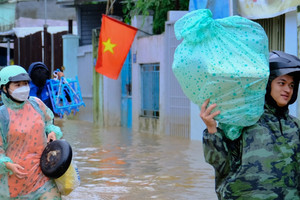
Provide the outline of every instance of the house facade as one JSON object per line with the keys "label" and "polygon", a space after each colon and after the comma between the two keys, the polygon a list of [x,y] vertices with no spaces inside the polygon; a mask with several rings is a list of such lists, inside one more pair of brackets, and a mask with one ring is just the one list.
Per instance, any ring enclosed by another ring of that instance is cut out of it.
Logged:
{"label": "house facade", "polygon": [[[139,29],[132,47],[118,80],[112,80],[95,72],[94,67],[97,56],[97,52],[100,23],[91,28],[83,27],[84,20],[88,16],[83,16],[82,5],[77,1],[57,1],[65,6],[75,6],[77,13],[79,43],[77,48],[66,46],[64,51],[75,51],[77,63],[72,65],[68,62],[75,59],[64,57],[64,64],[66,67],[65,75],[70,76],[76,72],[78,75],[86,108],[82,109],[76,116],[78,119],[91,121],[100,126],[122,126],[131,127],[135,131],[163,134],[167,131],[170,133],[175,131],[171,129],[177,130],[177,134],[189,138],[189,119],[190,114],[189,101],[184,95],[172,72],[171,66],[173,61],[173,56],[176,46],[180,43],[175,38],[173,28],[175,21],[186,13],[175,14],[175,12],[169,15],[169,19],[166,25],[166,33],[159,35],[152,35],[152,17],[149,17],[144,21],[143,17],[136,17],[131,24]],[[81,34],[88,30],[91,31],[91,38],[92,43],[88,43],[86,37]],[[99,8],[104,5],[99,1],[97,15],[101,16],[104,10]],[[90,10],[96,5],[89,5],[85,4],[83,9]],[[64,43],[71,39],[65,37]],[[91,16],[97,14],[90,12]],[[114,11],[114,17],[118,17]],[[170,91],[168,87],[174,87]]]}
{"label": "house facade", "polygon": [[[133,123],[132,127],[134,131],[158,134],[163,134],[172,135],[189,138],[190,128],[190,105],[189,101],[181,89],[172,71],[173,56],[176,48],[180,41],[176,40],[174,30],[174,25],[177,20],[188,12],[186,11],[172,11],[168,13],[168,20],[165,24],[165,32],[160,35],[149,36],[145,35],[141,37],[137,37],[134,42],[132,48],[132,55],[133,59],[132,64],[132,98],[133,104],[132,111]],[[133,25],[138,27],[138,21],[133,21]]]}
{"label": "house facade", "polygon": [[[55,0],[39,1],[27,1],[1,0],[0,5],[0,66],[3,66],[11,64],[19,64],[26,68],[28,67],[30,63],[37,61],[44,61],[51,70],[62,66],[62,61],[60,58],[62,53],[61,46],[61,34],[67,34],[70,25],[69,21],[72,20],[72,26],[76,26],[75,8],[64,8],[58,5]],[[62,33],[59,35],[53,36],[58,33]],[[61,49],[61,55],[59,52]]]}
{"label": "house facade", "polygon": [[[183,93],[172,71],[172,66],[174,51],[180,42],[175,38],[174,29],[175,22],[187,12],[170,11],[168,15],[168,20],[165,24],[165,32],[160,35],[151,35],[151,16],[146,19],[146,23],[142,26],[143,20],[137,17],[132,21],[132,25],[144,31],[139,31],[134,41],[129,55],[118,80],[112,80],[96,73],[94,68],[97,57],[97,50],[99,31],[95,28],[95,36],[92,35],[92,44],[84,44],[84,42],[79,42],[79,46],[77,52],[78,67],[77,71],[84,95],[88,105],[85,111],[78,113],[78,118],[84,120],[93,121],[97,124],[103,126],[121,126],[132,127],[133,131],[157,134],[173,135],[194,140],[202,140],[202,132],[205,127],[199,116],[200,111],[197,105],[193,104]],[[298,51],[297,18],[297,11],[290,8],[287,12],[265,19],[252,19],[262,24],[271,40],[270,45],[270,49],[279,49],[297,55]],[[228,4],[229,15],[237,14],[241,15],[236,1]],[[291,114],[298,116],[298,102],[291,106]],[[84,29],[77,31],[80,33]],[[277,34],[271,34],[272,32],[276,32]]]}

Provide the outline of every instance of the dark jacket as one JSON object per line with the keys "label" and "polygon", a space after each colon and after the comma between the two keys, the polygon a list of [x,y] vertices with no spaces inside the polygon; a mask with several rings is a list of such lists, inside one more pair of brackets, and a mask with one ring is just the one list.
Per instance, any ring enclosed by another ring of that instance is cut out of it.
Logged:
{"label": "dark jacket", "polygon": [[[39,98],[40,99],[53,111],[53,108],[50,97],[50,94],[48,90],[49,81],[47,80],[49,77],[50,73],[47,67],[44,63],[40,62],[34,62],[29,66],[28,73],[32,80],[29,84],[30,86],[30,96],[34,96]],[[47,74],[40,74],[39,77],[33,77],[33,71],[37,69],[38,68],[43,68]],[[45,83],[38,85],[37,87],[37,83],[41,80],[37,80],[37,78],[43,79],[45,79],[41,81]]]}

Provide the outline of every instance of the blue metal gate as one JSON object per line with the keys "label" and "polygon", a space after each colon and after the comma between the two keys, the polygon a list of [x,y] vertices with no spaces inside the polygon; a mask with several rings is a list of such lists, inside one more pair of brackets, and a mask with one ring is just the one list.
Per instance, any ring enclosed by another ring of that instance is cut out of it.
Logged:
{"label": "blue metal gate", "polygon": [[132,75],[131,56],[131,51],[129,51],[129,52],[123,66],[121,73],[121,88],[122,92],[121,99],[121,126],[131,128],[132,126],[132,93],[131,95],[132,87]]}

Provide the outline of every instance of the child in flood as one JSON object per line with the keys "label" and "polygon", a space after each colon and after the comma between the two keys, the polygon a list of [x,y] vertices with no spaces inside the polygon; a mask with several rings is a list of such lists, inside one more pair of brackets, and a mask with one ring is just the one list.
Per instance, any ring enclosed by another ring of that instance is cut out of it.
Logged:
{"label": "child in flood", "polygon": [[300,60],[295,56],[279,51],[275,51],[270,53],[269,63],[270,71],[269,79],[266,90],[264,112],[257,123],[251,126],[244,128],[240,137],[232,142],[224,136],[224,131],[218,127],[214,117],[221,113],[212,110],[218,106],[215,104],[208,106],[209,100],[206,100],[202,106],[200,116],[206,125],[203,138],[205,160],[215,168],[215,187],[218,198],[229,200],[242,199],[269,200],[273,199],[288,200],[293,200],[300,199],[300,128],[300,121],[289,114],[288,106],[296,101],[298,92],[300,72]]}
{"label": "child in flood", "polygon": [[40,158],[43,151],[49,141],[58,139],[62,137],[62,133],[59,127],[52,124],[54,115],[51,110],[39,99],[35,97],[29,97],[29,81],[31,80],[25,69],[20,66],[12,65],[3,68],[0,72],[0,84],[2,95],[2,100],[4,104],[0,110],[0,179],[0,200],[13,199],[28,199],[32,200],[43,199],[61,199],[61,196],[54,181],[45,176],[40,169]]}

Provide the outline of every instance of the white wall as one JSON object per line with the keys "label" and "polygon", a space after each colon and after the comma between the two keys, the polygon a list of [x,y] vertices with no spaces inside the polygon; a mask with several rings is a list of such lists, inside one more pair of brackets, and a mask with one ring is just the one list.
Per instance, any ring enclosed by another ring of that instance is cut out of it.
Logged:
{"label": "white wall", "polygon": [[63,40],[63,66],[65,67],[64,74],[66,78],[73,78],[77,76],[78,76],[78,61],[76,52],[78,52],[79,44],[79,37],[76,35],[68,34],[62,36]]}
{"label": "white wall", "polygon": [[[178,82],[174,83],[174,76],[172,70],[173,55],[178,43],[175,37],[174,30],[173,26],[176,20],[183,16],[188,11],[168,11],[168,20],[166,23],[166,29],[164,33],[160,35],[154,35],[150,36],[145,34],[140,38],[138,33],[132,48],[133,59],[132,76],[133,77],[132,84],[132,101],[133,99],[132,119],[133,123],[132,127],[134,131],[146,131],[145,126],[148,133],[163,134],[175,134],[171,130],[175,129],[177,130],[176,135],[182,135],[180,130],[185,128],[185,126],[189,127],[189,119],[187,124],[183,124],[186,122],[181,120],[178,127],[174,118],[178,119],[185,116],[174,116],[174,112],[178,115],[172,106],[176,100],[170,98],[170,90],[176,90]],[[159,74],[159,120],[147,119],[147,120],[140,116],[141,104],[141,89],[140,64],[159,63],[160,67]],[[131,25],[138,27],[141,23],[142,18],[136,18]],[[146,23],[151,24],[151,20],[146,20]],[[170,110],[172,110],[173,115],[170,117]],[[188,113],[191,107],[188,106]],[[189,135],[189,129],[188,130],[186,135]],[[183,110],[181,106],[179,110]],[[188,119],[191,116],[189,114],[188,115]],[[145,30],[149,32],[146,28]],[[182,129],[177,129],[179,127]]]}
{"label": "white wall", "polygon": [[[93,122],[93,73],[94,67],[92,53],[92,45],[86,45],[78,48],[77,54],[78,68],[73,68],[77,71],[71,71],[74,75],[78,75],[79,82],[81,89],[82,97],[84,102],[86,106],[80,108],[79,112],[74,116],[76,117],[71,116],[67,117],[70,119],[74,118],[80,120]],[[100,98],[103,98],[103,109],[104,127],[115,126],[121,126],[121,76],[116,80],[110,79],[106,77],[103,78],[103,94],[100,94]]]}
{"label": "white wall", "polygon": [[164,55],[165,59],[165,67],[161,69],[164,76],[161,79],[160,87],[161,91],[160,98],[164,98],[165,105],[160,109],[161,115],[160,121],[163,125],[161,130],[164,134],[178,136],[185,138],[191,138],[190,133],[190,120],[191,114],[190,101],[183,92],[181,87],[172,69],[174,61],[174,54],[178,46],[181,42],[181,40],[177,40],[175,33],[175,29],[174,25],[176,21],[189,12],[187,11],[168,11],[168,20],[165,24],[165,51]]}
{"label": "white wall", "polygon": [[100,94],[100,98],[104,97],[103,101],[104,121],[104,126],[107,127],[116,126],[120,126],[121,124],[121,74],[117,80],[115,80],[105,77],[103,79],[103,94]]}
{"label": "white wall", "polygon": [[67,116],[68,119],[76,119],[93,122],[93,113],[92,108],[93,104],[92,99],[92,80],[93,82],[92,73],[93,68],[92,61],[92,45],[84,46],[79,48],[79,37],[75,35],[63,35],[63,64],[65,68],[64,74],[66,78],[74,79],[77,75],[81,91],[82,97],[84,102],[86,106],[79,107],[79,112],[76,113],[75,116],[72,114]]}
{"label": "white wall", "polygon": [[137,61],[138,54],[137,50],[139,45],[138,44],[138,39],[136,38],[133,43],[132,46],[132,57],[133,55],[132,62],[132,130],[136,132],[138,132],[139,128],[139,118],[141,106],[141,96],[140,92],[141,90],[141,86],[140,67]]}
{"label": "white wall", "polygon": [[[296,56],[298,55],[298,51],[297,49],[298,45],[297,28],[297,12],[295,11],[291,11],[293,12],[286,13],[285,24],[285,52],[288,53],[292,54]],[[299,116],[300,114],[298,110],[299,110],[299,100],[296,101],[296,102],[289,107],[290,114],[294,116]]]}
{"label": "white wall", "polygon": [[[135,131],[139,131],[139,118],[141,107],[141,88],[140,65],[150,63],[160,63],[160,69],[164,68],[163,63],[163,54],[164,50],[163,39],[164,39],[163,35],[153,35],[155,36],[136,38],[132,47],[132,55],[137,59],[132,59],[133,63],[132,68],[132,129]],[[160,101],[160,110],[163,106],[164,102]],[[164,75],[160,73],[160,77]]]}
{"label": "white wall", "polygon": [[93,73],[92,52],[92,45],[87,45],[78,48],[78,52],[77,56],[78,62],[78,78],[81,89],[82,97],[84,102],[86,106],[84,107],[80,107],[80,111],[77,114],[79,120],[93,122]]}
{"label": "white wall", "polygon": [[191,134],[190,132],[191,138],[191,140],[202,140],[203,134],[203,132],[206,127],[203,121],[201,120],[200,115],[200,110],[199,106],[191,102],[191,124],[190,128]]}

